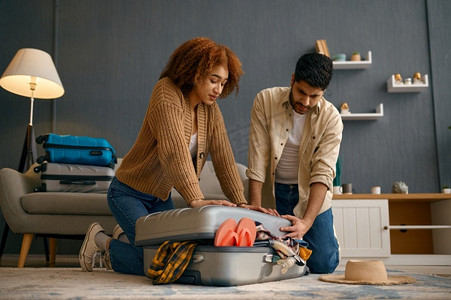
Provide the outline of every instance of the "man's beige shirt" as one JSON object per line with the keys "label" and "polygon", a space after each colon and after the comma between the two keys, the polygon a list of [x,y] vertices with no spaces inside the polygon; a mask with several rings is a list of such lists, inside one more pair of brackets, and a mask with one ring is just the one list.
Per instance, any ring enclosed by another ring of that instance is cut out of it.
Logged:
{"label": "man's beige shirt", "polygon": [[[251,179],[264,182],[262,201],[262,207],[275,207],[274,185],[275,181],[275,171],[293,125],[293,110],[289,102],[290,87],[276,87],[263,90],[255,98],[251,114],[248,166],[246,174]],[[306,210],[309,197],[311,183],[324,183],[328,188],[320,213],[324,212],[331,207],[333,180],[342,137],[343,124],[339,112],[333,105],[322,97],[316,106],[308,112],[299,148],[299,158],[298,179],[299,201],[294,210],[295,216],[302,218]]]}

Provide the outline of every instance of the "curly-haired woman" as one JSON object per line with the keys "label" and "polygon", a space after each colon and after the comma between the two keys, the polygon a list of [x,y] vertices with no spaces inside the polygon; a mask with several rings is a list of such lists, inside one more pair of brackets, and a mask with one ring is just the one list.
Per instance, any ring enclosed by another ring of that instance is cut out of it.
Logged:
{"label": "curly-haired woman", "polygon": [[[133,147],[123,159],[108,192],[108,202],[112,213],[128,239],[113,239],[106,234],[100,224],[95,223],[90,226],[80,251],[79,257],[81,266],[84,271],[93,271],[94,254],[101,252],[106,253],[105,260],[106,267],[118,272],[144,275],[142,247],[135,247],[135,223],[137,219],[150,213],[174,208],[170,194],[171,190],[174,186],[186,201],[189,207],[197,207],[207,205],[219,205],[248,207],[244,194],[244,189],[237,168],[220,109],[215,101],[219,98],[224,98],[238,88],[239,79],[243,73],[240,60],[228,47],[218,44],[207,38],[194,38],[184,43],[174,51],[153,90],[142,127]],[[225,194],[230,201],[205,199],[199,187],[199,179],[202,168],[210,154]]]}

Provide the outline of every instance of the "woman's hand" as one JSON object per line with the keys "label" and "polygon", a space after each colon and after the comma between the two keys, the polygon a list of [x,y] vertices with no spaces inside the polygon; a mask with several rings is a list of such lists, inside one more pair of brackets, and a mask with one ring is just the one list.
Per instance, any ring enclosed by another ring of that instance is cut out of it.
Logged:
{"label": "woman's hand", "polygon": [[243,204],[239,204],[238,207],[245,208],[251,210],[257,211],[265,213],[268,213],[267,210],[259,206],[250,205],[242,203]]}
{"label": "woman's hand", "polygon": [[240,204],[237,206],[244,208],[252,210],[261,212],[272,215],[281,217],[280,216],[276,210],[271,208],[264,208],[260,206],[251,205],[245,204]]}
{"label": "woman's hand", "polygon": [[189,206],[193,208],[209,205],[218,205],[235,207],[237,205],[226,200],[195,200],[191,202],[190,201]]}

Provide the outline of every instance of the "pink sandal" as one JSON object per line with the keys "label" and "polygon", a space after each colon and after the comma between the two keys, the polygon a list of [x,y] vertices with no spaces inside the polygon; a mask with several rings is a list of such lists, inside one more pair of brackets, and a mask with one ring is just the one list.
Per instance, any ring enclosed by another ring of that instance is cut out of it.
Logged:
{"label": "pink sandal", "polygon": [[238,236],[238,241],[235,245],[242,247],[252,247],[254,243],[256,237],[257,229],[256,231],[256,226],[254,221],[246,217],[241,219],[236,227],[236,231]]}
{"label": "pink sandal", "polygon": [[221,247],[230,246],[236,246],[238,241],[238,236],[235,230],[237,228],[235,219],[229,218],[221,224],[216,232],[214,241],[214,245],[217,246]]}

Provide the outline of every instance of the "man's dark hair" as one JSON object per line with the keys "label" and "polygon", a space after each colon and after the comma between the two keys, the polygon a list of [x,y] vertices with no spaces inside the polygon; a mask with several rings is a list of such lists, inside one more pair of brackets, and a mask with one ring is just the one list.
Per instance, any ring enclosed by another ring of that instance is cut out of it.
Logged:
{"label": "man's dark hair", "polygon": [[328,57],[322,54],[316,53],[307,53],[300,57],[296,64],[295,75],[295,81],[298,82],[302,80],[311,86],[321,88],[323,91],[327,88],[332,78],[333,72],[333,65],[332,60]]}

